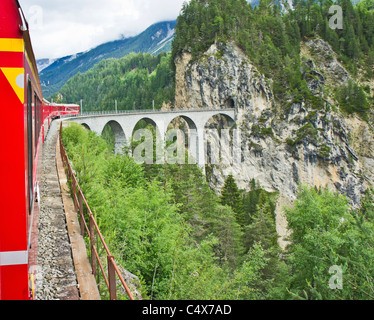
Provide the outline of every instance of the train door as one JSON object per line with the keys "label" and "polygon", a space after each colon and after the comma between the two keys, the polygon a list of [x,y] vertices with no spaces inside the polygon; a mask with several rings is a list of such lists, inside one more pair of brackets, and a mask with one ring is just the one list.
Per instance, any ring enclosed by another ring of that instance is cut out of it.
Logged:
{"label": "train door", "polygon": [[34,104],[35,108],[34,115],[34,123],[35,127],[34,134],[34,154],[36,155],[37,150],[39,143],[40,133],[42,125],[42,104],[38,97],[36,93],[34,95]]}

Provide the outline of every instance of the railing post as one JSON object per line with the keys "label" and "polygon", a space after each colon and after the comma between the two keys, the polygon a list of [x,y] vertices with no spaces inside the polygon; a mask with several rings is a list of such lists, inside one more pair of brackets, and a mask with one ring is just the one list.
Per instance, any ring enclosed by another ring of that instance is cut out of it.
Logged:
{"label": "railing post", "polygon": [[95,228],[93,219],[94,219],[92,215],[90,215],[89,220],[90,239],[91,249],[92,270],[93,275],[96,277],[97,271],[97,264],[95,250]]}
{"label": "railing post", "polygon": [[[132,295],[116,264],[113,256],[111,255],[103,237],[99,230],[94,217],[76,179],[69,161],[65,148],[64,148],[60,133],[60,151],[67,179],[71,184],[74,197],[74,206],[77,211],[79,208],[80,218],[80,225],[82,236],[88,232],[90,240],[91,261],[92,273],[97,280],[97,284],[99,285],[99,273],[96,267],[99,265],[102,274],[104,278],[109,291],[111,300],[117,300],[116,285],[116,272],[118,276],[130,299],[130,300],[134,300]],[[101,239],[101,241],[107,254],[108,278],[107,276],[99,256],[99,251],[96,247],[96,243],[99,244]],[[86,210],[89,215],[89,226],[86,224],[84,215]],[[100,239],[96,239],[97,235]],[[60,126],[60,131],[62,127]]]}
{"label": "railing post", "polygon": [[116,280],[115,269],[113,263],[114,258],[113,257],[108,255],[107,258],[108,270],[108,274],[109,288],[110,300],[117,300],[116,287]]}
{"label": "railing post", "polygon": [[77,212],[77,210],[78,208],[76,198],[77,200],[77,185],[75,177],[72,177],[72,183],[73,199],[74,207]]}
{"label": "railing post", "polygon": [[83,191],[79,190],[78,196],[79,206],[80,220],[80,224],[81,234],[83,238],[85,235],[85,227],[84,223],[85,223],[84,219],[84,215],[83,198],[82,192]]}

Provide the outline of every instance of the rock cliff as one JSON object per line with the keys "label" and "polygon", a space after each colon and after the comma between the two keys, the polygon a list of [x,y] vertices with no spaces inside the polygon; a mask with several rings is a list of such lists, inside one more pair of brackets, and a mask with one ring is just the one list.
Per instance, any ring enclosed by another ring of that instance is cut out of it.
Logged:
{"label": "rock cliff", "polygon": [[[236,124],[241,136],[242,161],[238,163],[222,160],[220,164],[211,166],[209,176],[211,186],[219,192],[227,175],[232,173],[240,189],[248,189],[253,178],[260,187],[270,192],[279,192],[279,199],[277,207],[277,227],[281,237],[286,235],[286,223],[281,210],[283,204],[290,203],[296,198],[299,183],[330,188],[348,196],[353,207],[360,205],[362,192],[374,181],[374,139],[370,125],[356,116],[345,117],[340,113],[336,102],[329,96],[324,97],[326,102],[323,108],[315,109],[308,108],[304,103],[290,103],[280,106],[274,99],[269,80],[264,77],[251,63],[246,55],[233,42],[220,46],[214,45],[197,61],[192,61],[190,53],[185,53],[176,59],[176,108],[215,107],[219,106],[236,108],[237,112]],[[301,55],[306,67],[302,72],[310,90],[313,94],[322,96],[324,88],[346,82],[350,79],[350,75],[338,61],[330,46],[324,41],[318,39],[308,41],[302,45]]]}

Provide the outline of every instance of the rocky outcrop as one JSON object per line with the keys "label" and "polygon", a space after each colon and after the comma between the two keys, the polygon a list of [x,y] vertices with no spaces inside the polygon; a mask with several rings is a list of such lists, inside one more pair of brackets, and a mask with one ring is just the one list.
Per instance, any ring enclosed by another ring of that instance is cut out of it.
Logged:
{"label": "rocky outcrop", "polygon": [[271,106],[272,100],[272,93],[264,78],[250,62],[242,51],[232,43],[222,46],[212,45],[210,48],[200,60],[194,63],[189,63],[191,56],[188,52],[176,59],[176,108],[182,108],[211,107],[237,107],[241,111],[260,112],[264,105]]}
{"label": "rocky outcrop", "polygon": [[321,39],[312,39],[306,41],[302,44],[302,48],[301,52],[303,56],[304,55],[309,56],[316,65],[314,68],[316,68],[325,74],[331,81],[334,86],[343,84],[348,82],[351,78],[349,74],[345,68],[341,64],[338,60],[335,53],[331,47],[328,43]]}
{"label": "rocky outcrop", "polygon": [[[228,174],[233,174],[239,188],[248,190],[252,179],[264,189],[270,192],[279,192],[282,202],[292,202],[296,197],[300,183],[330,188],[348,196],[353,206],[359,206],[361,199],[361,195],[369,184],[373,184],[374,168],[373,135],[368,125],[357,117],[344,118],[332,104],[325,99],[324,106],[317,109],[307,108],[305,104],[289,102],[287,106],[282,106],[283,112],[277,111],[269,81],[254,67],[243,52],[233,43],[220,46],[214,45],[197,61],[190,61],[191,56],[187,53],[176,60],[177,72],[176,107],[215,107],[220,106],[237,108],[236,124],[241,136],[241,163],[230,163],[230,159],[223,159],[219,165],[213,165],[209,173],[210,185],[219,192]],[[313,51],[312,55],[307,56],[304,76],[309,88],[315,95],[322,96],[325,84],[334,81],[345,82],[350,79],[348,72],[338,63],[330,46],[320,39],[308,41],[304,47],[304,52]],[[285,235],[287,227],[278,225],[278,230]],[[279,216],[276,220],[284,224],[286,220]],[[313,55],[322,58],[313,60]],[[277,211],[281,216],[281,206]]]}

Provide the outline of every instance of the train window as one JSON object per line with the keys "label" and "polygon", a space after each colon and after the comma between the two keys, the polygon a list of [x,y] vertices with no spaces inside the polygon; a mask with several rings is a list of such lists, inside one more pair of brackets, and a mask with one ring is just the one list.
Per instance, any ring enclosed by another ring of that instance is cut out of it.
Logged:
{"label": "train window", "polygon": [[38,143],[37,138],[38,140],[38,111],[37,96],[35,92],[34,94],[34,127],[35,125],[34,132],[34,147],[35,145],[34,152],[36,156],[37,147]]}
{"label": "train window", "polygon": [[41,103],[36,93],[34,95],[34,104],[35,112],[34,110],[35,119],[34,121],[35,129],[34,133],[35,137],[34,136],[35,141],[34,144],[35,148],[34,152],[36,155],[36,151],[39,140],[40,135],[41,123]]}
{"label": "train window", "polygon": [[28,80],[27,91],[27,133],[28,155],[28,180],[29,202],[29,213],[31,214],[32,210],[33,198],[33,150],[32,127],[32,93],[31,82],[32,81]]}

